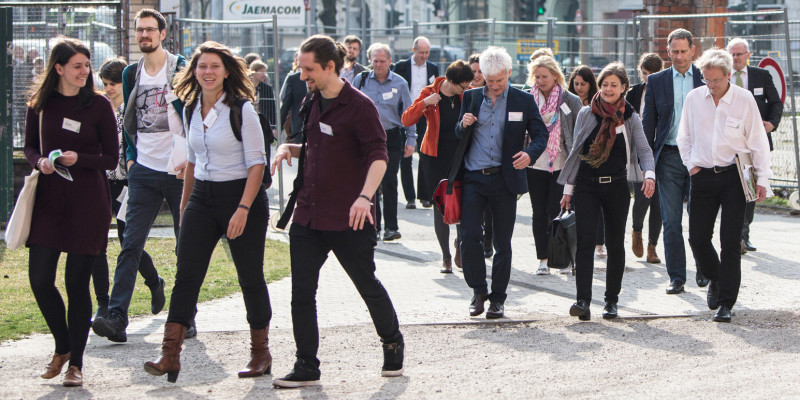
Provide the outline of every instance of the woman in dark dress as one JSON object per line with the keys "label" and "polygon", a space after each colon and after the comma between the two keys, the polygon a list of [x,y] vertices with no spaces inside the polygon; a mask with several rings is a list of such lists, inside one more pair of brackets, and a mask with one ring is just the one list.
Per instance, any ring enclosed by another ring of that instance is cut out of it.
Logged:
{"label": "woman in dark dress", "polygon": [[[116,121],[110,101],[95,91],[89,51],[79,40],[62,38],[52,48],[41,83],[34,90],[28,105],[24,152],[29,163],[40,171],[29,237],[26,244],[29,249],[29,277],[34,297],[55,340],[55,353],[41,377],[49,380],[59,375],[65,363],[70,363],[63,381],[64,386],[80,386],[83,382],[82,369],[83,355],[89,333],[92,307],[89,285],[94,259],[106,248],[111,217],[110,195],[105,170],[113,169],[117,162],[119,141],[116,132]],[[69,307],[68,313],[61,295],[55,285],[57,265],[61,253],[68,253],[64,275]],[[59,148],[63,153],[52,165],[47,155]],[[56,167],[69,171],[72,182],[54,171]]]}
{"label": "woman in dark dress", "polygon": [[[414,125],[424,115],[427,120],[427,130],[420,147],[421,164],[425,171],[426,183],[430,193],[434,193],[436,187],[441,180],[446,178],[460,140],[455,135],[455,130],[461,107],[461,95],[469,86],[474,76],[473,72],[468,64],[462,60],[457,60],[448,67],[444,77],[436,78],[434,82],[422,90],[420,95],[402,115],[402,122],[404,126]],[[452,261],[449,245],[449,226],[444,223],[442,213],[434,206],[434,227],[443,255],[442,273],[452,273]]]}

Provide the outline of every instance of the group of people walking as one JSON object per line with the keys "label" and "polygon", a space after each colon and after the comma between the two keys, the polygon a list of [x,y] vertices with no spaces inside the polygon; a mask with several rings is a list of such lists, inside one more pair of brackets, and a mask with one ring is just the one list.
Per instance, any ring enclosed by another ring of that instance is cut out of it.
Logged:
{"label": "group of people walking", "polygon": [[[42,172],[28,241],[31,288],[57,344],[42,378],[55,378],[68,365],[64,386],[82,385],[83,354],[90,328],[113,342],[127,341],[128,310],[138,270],[151,290],[153,314],[166,306],[165,284],[144,249],[146,238],[164,199],[172,211],[176,238],[177,269],[159,359],[144,364],[145,372],[176,381],[180,371],[183,340],[196,336],[197,299],[214,249],[221,237],[227,239],[242,291],[251,338],[250,360],[238,375],[243,378],[271,374],[272,360],[268,345],[271,305],[262,267],[269,207],[263,177],[299,158],[299,171],[281,226],[289,221],[293,326],[297,358],[290,373],[272,382],[276,387],[290,388],[320,384],[319,336],[315,299],[322,265],[332,250],[364,299],[382,343],[384,377],[402,376],[405,344],[391,299],[375,274],[374,251],[384,216],[384,241],[401,238],[397,221],[397,176],[404,158],[420,151],[419,192],[428,202],[441,179],[462,179],[462,216],[452,254],[449,229],[439,209],[433,209],[433,224],[442,253],[441,273],[451,273],[455,262],[473,292],[469,315],[503,318],[512,261],[511,243],[518,197],[528,192],[533,206],[533,229],[540,274],[547,274],[547,223],[564,210],[574,210],[577,224],[576,301],[568,312],[582,320],[590,319],[594,259],[602,232],[608,259],[603,318],[616,318],[625,262],[624,236],[631,196],[629,182],[636,189],[632,238],[634,255],[643,256],[642,221],[649,203],[648,261],[658,263],[655,246],[663,216],[669,293],[680,294],[686,281],[680,218],[684,196],[689,198],[690,244],[698,266],[697,285],[708,286],[708,306],[717,310],[714,321],[729,321],[739,288],[742,227],[747,220],[745,198],[734,163],[738,153],[751,152],[757,178],[757,199],[767,196],[770,171],[767,133],[778,121],[762,119],[761,105],[773,103],[774,87],[761,82],[760,70],[747,68],[746,77],[731,74],[747,53],[747,41],[731,41],[728,51],[710,48],[692,65],[694,49],[690,32],[678,28],[667,40],[673,66],[661,72],[661,59],[646,53],[638,66],[644,82],[632,88],[623,64],[611,63],[597,75],[578,67],[568,81],[550,50],[533,54],[526,91],[510,86],[512,59],[505,49],[491,46],[469,60],[452,62],[441,77],[426,64],[431,44],[423,36],[414,41],[415,56],[393,65],[390,47],[376,42],[367,49],[372,70],[356,63],[362,41],[349,36],[343,44],[317,34],[302,42],[296,58],[297,72],[285,78],[306,84],[302,104],[280,108],[292,120],[287,125],[299,142],[280,144],[268,170],[268,145],[259,119],[266,117],[255,93],[271,90],[260,75],[267,66],[243,60],[221,43],[203,42],[187,60],[162,48],[167,22],[158,11],[143,8],[135,17],[136,41],[144,56],[134,65],[118,59],[106,61],[99,71],[106,97],[95,90],[89,50],[77,40],[63,38],[53,47],[41,81],[32,93],[26,120],[25,154],[31,165]],[[105,250],[113,208],[122,247],[110,293]],[[59,254],[67,253],[66,278],[69,312],[54,284]],[[718,208],[722,208],[721,253],[712,246],[711,238]],[[99,307],[93,319],[88,280],[93,279]],[[72,182],[55,173],[55,167],[68,169]],[[751,95],[743,82],[765,85]],[[486,258],[492,258],[491,285],[487,282]],[[63,154],[52,163],[47,154],[58,148]],[[62,234],[83,225],[83,236]]]}

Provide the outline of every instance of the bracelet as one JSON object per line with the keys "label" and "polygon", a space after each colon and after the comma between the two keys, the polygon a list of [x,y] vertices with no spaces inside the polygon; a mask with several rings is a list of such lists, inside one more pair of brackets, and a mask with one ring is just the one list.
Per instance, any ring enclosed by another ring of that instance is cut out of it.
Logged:
{"label": "bracelet", "polygon": [[42,157],[37,161],[36,166],[37,169],[41,169],[40,167],[43,160],[45,160],[45,157]]}
{"label": "bracelet", "polygon": [[363,198],[370,202],[373,200],[369,197],[363,194],[360,194],[359,197]]}
{"label": "bracelet", "polygon": [[246,209],[245,210],[249,211],[250,208],[249,207],[242,204],[240,204],[239,203],[238,208]]}

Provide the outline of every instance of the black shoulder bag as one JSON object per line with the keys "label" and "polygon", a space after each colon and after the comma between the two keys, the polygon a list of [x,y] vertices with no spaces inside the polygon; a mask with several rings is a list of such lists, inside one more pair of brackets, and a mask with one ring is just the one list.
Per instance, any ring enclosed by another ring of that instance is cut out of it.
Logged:
{"label": "black shoulder bag", "polygon": [[299,192],[303,185],[307,142],[306,127],[313,101],[312,93],[308,93],[298,114],[303,119],[302,129],[300,133],[302,136],[302,145],[299,159],[297,175],[293,183],[293,189],[283,213],[276,226],[278,229],[285,229],[293,213]]}

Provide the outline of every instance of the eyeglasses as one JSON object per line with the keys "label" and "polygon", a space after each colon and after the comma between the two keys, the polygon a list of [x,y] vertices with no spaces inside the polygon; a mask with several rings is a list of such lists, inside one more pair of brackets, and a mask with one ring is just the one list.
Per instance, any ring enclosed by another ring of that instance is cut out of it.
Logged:
{"label": "eyeglasses", "polygon": [[731,53],[731,56],[734,57],[739,57],[744,56],[750,53],[746,52],[742,52],[744,53]]}
{"label": "eyeglasses", "polygon": [[135,29],[136,33],[140,35],[146,33],[149,35],[154,33],[159,30],[158,28],[150,27],[146,28],[137,28]]}
{"label": "eyeglasses", "polygon": [[707,85],[709,85],[710,84],[715,86],[723,83],[724,82],[729,81],[726,79],[719,79],[711,80],[701,79],[701,83],[702,82]]}

